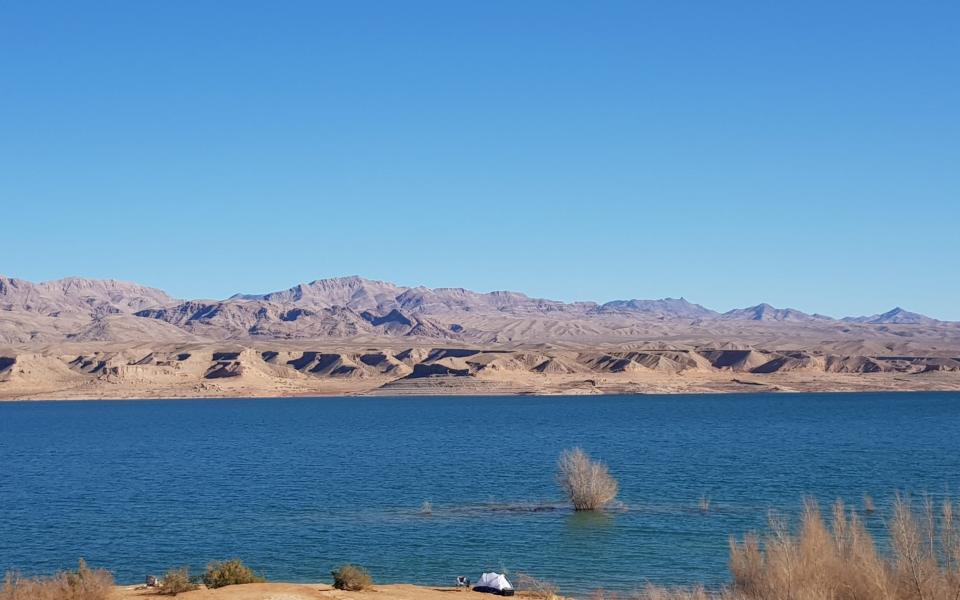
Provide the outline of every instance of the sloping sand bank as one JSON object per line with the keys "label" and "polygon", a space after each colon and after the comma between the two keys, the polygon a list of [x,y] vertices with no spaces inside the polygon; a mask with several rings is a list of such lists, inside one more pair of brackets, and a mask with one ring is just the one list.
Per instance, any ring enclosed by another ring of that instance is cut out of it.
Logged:
{"label": "sloping sand bank", "polygon": [[[302,600],[325,599],[354,600],[452,600],[474,598],[479,600],[497,598],[489,594],[440,587],[420,586],[404,584],[378,585],[369,590],[354,592],[337,590],[326,584],[309,584],[265,583],[229,586],[214,590],[202,589],[177,595],[176,599],[189,600]],[[117,587],[117,600],[142,600],[148,598],[159,600],[169,597],[158,595],[154,589],[139,589],[135,586]]]}

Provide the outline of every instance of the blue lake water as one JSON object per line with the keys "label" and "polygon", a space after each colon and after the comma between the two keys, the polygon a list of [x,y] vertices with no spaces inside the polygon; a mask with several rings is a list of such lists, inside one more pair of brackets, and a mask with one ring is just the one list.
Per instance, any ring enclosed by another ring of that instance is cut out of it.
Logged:
{"label": "blue lake water", "polygon": [[[898,394],[774,394],[677,396],[349,398],[0,403],[0,568],[38,574],[73,565],[79,556],[114,571],[119,581],[132,582],[181,564],[199,570],[210,560],[239,556],[273,580],[327,581],[331,567],[349,561],[368,566],[376,580],[449,585],[457,574],[477,577],[483,569],[525,572],[558,582],[566,592],[583,592],[596,586],[629,590],[648,580],[661,583],[725,583],[728,536],[762,528],[771,509],[796,515],[806,494],[827,504],[839,497],[859,506],[865,493],[873,495],[879,510],[867,520],[878,531],[894,491],[947,495],[960,489],[960,393],[906,393]],[[620,483],[624,510],[605,514],[576,514],[565,508],[553,477],[559,451],[577,445],[607,462]],[[701,514],[696,505],[703,494],[711,499],[711,511]],[[531,506],[559,507],[542,513],[514,509]],[[433,514],[421,514],[422,502],[432,502]]]}

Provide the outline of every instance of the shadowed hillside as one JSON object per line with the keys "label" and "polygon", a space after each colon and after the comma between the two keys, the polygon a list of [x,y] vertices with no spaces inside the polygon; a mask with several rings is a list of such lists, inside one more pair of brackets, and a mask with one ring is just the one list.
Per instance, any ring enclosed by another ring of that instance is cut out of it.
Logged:
{"label": "shadowed hillside", "polygon": [[224,300],[177,300],[158,290],[130,283],[72,278],[38,284],[0,277],[0,397],[102,397],[150,395],[268,395],[340,393],[570,393],[854,389],[960,389],[960,325],[896,309],[882,315],[839,319],[762,305],[720,313],[682,299],[563,303],[506,291],[483,293],[457,288],[412,288],[355,277],[321,280],[262,295],[237,295]]}

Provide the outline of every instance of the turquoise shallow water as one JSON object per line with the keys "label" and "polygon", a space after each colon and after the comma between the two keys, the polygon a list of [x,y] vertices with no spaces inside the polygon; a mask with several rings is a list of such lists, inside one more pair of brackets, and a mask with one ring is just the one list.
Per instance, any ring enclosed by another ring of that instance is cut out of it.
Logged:
{"label": "turquoise shallow water", "polygon": [[[352,398],[0,403],[0,570],[16,568],[31,574],[73,565],[78,557],[114,570],[119,580],[131,582],[185,563],[199,570],[208,560],[239,556],[273,580],[325,581],[332,566],[348,561],[367,565],[377,580],[448,584],[460,573],[476,578],[482,570],[522,571],[559,582],[564,590],[579,593],[596,586],[628,590],[647,581],[725,583],[728,535],[762,528],[771,509],[795,515],[805,494],[827,503],[838,497],[859,505],[864,492],[874,496],[879,510],[867,522],[879,531],[893,492],[944,494],[960,490],[960,394],[951,393],[670,396]],[[608,463],[621,484],[623,510],[601,515],[575,514],[564,507],[553,479],[557,453],[576,444]],[[711,511],[703,515],[696,507],[702,494],[711,498]],[[432,502],[432,514],[421,514],[422,502]]]}

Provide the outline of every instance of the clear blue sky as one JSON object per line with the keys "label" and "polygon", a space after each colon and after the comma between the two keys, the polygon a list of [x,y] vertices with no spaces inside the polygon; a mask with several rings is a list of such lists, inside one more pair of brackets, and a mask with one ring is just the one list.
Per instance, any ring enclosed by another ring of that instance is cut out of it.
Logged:
{"label": "clear blue sky", "polygon": [[960,2],[597,1],[277,2],[48,2],[32,0],[0,4],[0,273],[35,280],[74,275],[129,279],[164,288],[179,297],[223,297],[236,292],[265,292],[318,278],[354,274],[406,284],[517,290],[563,300],[679,296],[722,310],[764,301],[837,316],[875,313],[897,305],[943,318],[960,319]]}

